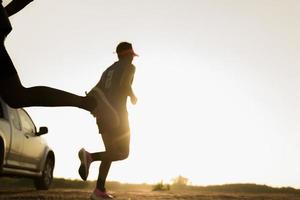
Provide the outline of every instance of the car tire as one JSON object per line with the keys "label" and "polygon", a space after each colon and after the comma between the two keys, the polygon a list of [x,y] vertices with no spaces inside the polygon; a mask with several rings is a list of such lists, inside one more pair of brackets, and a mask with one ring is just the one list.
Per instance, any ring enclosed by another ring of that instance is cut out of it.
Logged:
{"label": "car tire", "polygon": [[42,172],[42,176],[35,179],[34,180],[34,184],[36,189],[39,190],[48,190],[52,182],[53,178],[54,161],[50,158],[48,157],[45,163],[45,164],[44,168]]}

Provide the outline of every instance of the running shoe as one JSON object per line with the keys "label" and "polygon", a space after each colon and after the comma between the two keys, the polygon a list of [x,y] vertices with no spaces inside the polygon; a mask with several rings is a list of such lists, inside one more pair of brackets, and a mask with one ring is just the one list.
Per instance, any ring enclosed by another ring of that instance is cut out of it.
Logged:
{"label": "running shoe", "polygon": [[89,173],[89,168],[92,161],[92,158],[89,152],[85,151],[85,150],[83,147],[78,153],[79,158],[81,162],[81,164],[78,170],[79,174],[82,179],[82,180],[86,181]]}
{"label": "running shoe", "polygon": [[113,199],[114,197],[106,192],[107,191],[102,191],[98,189],[95,189],[92,194],[90,198],[92,200],[104,200]]}
{"label": "running shoe", "polygon": [[105,124],[105,126],[112,128],[118,127],[120,123],[120,120],[118,115],[116,111],[112,106],[107,99],[105,95],[101,89],[97,87],[94,87],[88,94],[87,92],[87,96],[91,96],[95,98],[97,102],[97,104],[93,111],[91,111],[92,115],[97,118],[97,121],[100,121]]}

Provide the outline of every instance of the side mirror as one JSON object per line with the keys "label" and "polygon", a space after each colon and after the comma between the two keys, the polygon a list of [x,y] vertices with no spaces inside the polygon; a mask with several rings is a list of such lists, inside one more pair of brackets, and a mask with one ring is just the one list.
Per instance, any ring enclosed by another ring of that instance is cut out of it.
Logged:
{"label": "side mirror", "polygon": [[36,133],[36,136],[40,136],[45,134],[48,133],[48,128],[46,127],[40,127],[39,131]]}

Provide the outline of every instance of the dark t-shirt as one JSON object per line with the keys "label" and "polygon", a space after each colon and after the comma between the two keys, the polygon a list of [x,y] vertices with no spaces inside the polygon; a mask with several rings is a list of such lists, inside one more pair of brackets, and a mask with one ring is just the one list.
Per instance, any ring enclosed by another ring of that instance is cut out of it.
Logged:
{"label": "dark t-shirt", "polygon": [[127,112],[126,104],[127,102],[127,98],[130,94],[130,90],[134,75],[135,71],[135,66],[131,64],[130,66],[124,64],[119,61],[120,62],[116,62],[111,66],[104,71],[98,84],[97,85],[104,93],[111,104],[116,110],[118,112],[121,114],[126,114]]}

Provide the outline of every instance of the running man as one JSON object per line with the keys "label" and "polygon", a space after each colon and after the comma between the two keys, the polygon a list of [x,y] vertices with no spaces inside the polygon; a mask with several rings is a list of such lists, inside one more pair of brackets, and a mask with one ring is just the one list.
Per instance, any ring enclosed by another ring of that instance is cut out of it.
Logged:
{"label": "running man", "polygon": [[[58,106],[69,106],[81,108],[91,112],[94,116],[99,118],[100,116],[106,120],[111,122],[110,125],[114,126],[118,126],[118,119],[116,114],[106,99],[103,93],[97,88],[93,88],[87,96],[79,96],[63,91],[52,88],[42,86],[26,88],[22,85],[16,70],[6,50],[4,43],[6,36],[12,31],[12,27],[8,17],[12,16],[21,10],[33,0],[13,0],[4,8],[2,4],[2,0],[0,0],[0,51],[0,97],[9,105],[14,108],[37,106],[45,106],[49,107]],[[101,115],[102,111],[106,113],[106,115]]]}
{"label": "running man", "polygon": [[91,196],[92,200],[112,199],[113,197],[106,192],[105,185],[106,179],[112,162],[126,159],[129,155],[130,135],[130,130],[128,120],[128,116],[126,104],[127,102],[127,97],[129,96],[133,105],[137,103],[137,98],[134,93],[131,86],[133,81],[135,71],[135,67],[132,63],[134,57],[137,56],[133,50],[131,44],[127,42],[122,42],[117,46],[116,50],[119,60],[104,71],[100,80],[96,87],[101,89],[104,93],[108,100],[117,112],[120,120],[120,126],[116,128],[111,128],[101,121],[101,119],[97,118],[97,123],[105,148],[104,152],[89,153],[83,148],[78,152],[81,163],[78,171],[82,179],[86,180],[88,176],[90,164],[94,161],[101,161],[97,183],[97,185]]}

